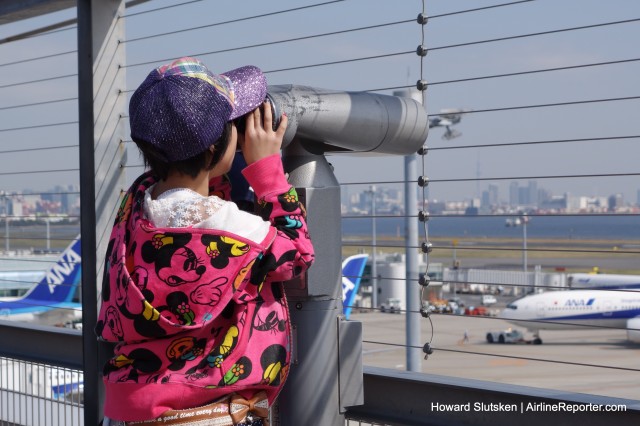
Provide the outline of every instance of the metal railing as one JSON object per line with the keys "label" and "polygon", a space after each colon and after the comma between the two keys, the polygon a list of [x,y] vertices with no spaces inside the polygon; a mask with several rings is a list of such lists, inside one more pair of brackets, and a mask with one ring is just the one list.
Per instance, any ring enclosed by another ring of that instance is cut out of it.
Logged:
{"label": "metal railing", "polygon": [[0,417],[3,424],[16,424],[28,426],[53,426],[60,425],[79,426],[84,424],[83,395],[83,374],[81,370],[66,368],[2,357],[0,361]]}
{"label": "metal railing", "polygon": [[[438,224],[450,219],[449,212],[436,213],[438,196],[463,186],[471,193],[482,184],[500,185],[515,180],[577,181],[595,185],[610,180],[632,182],[639,173],[623,161],[640,133],[627,116],[638,94],[605,88],[598,74],[610,75],[609,84],[634,71],[639,59],[628,49],[608,56],[594,48],[567,60],[524,61],[533,40],[551,40],[538,49],[564,56],[563,45],[594,31],[613,39],[608,47],[623,45],[639,22],[634,5],[617,12],[609,10],[593,22],[563,16],[545,2],[517,1],[459,9],[451,5],[428,4],[437,13],[422,18],[429,23],[417,26],[415,16],[425,11],[425,2],[328,1],[280,6],[255,1],[244,13],[218,4],[229,16],[211,14],[213,1],[186,1],[168,6],[151,2],[101,2],[120,10],[111,18],[88,23],[89,5],[98,11],[98,1],[80,1],[77,17],[71,17],[75,2],[47,2],[73,8],[48,15],[59,24],[42,31],[14,28],[0,35],[0,48],[7,49],[0,67],[3,71],[0,140],[7,145],[0,153],[6,167],[1,174],[0,213],[8,224],[30,217],[30,197],[47,200],[38,207],[53,215],[57,204],[83,205],[84,213],[65,205],[67,218],[82,221],[83,241],[92,242],[84,260],[92,263],[86,283],[99,291],[103,271],[99,253],[104,253],[120,192],[143,167],[133,149],[126,130],[126,99],[151,68],[183,54],[200,56],[220,71],[254,61],[263,67],[272,85],[296,82],[339,89],[384,92],[415,88],[418,79],[434,107],[460,106],[466,140],[439,142],[440,129],[433,129],[421,176],[433,178],[422,187],[427,193],[415,210],[403,213],[416,221],[421,210],[432,213],[421,242],[408,250],[423,250],[429,243],[428,262],[449,261],[451,250],[483,252],[497,257],[529,252],[529,261],[540,253],[617,257],[634,256],[637,250],[531,245],[522,251],[516,244],[460,247],[438,238]],[[601,424],[604,420],[631,425],[639,414],[638,401],[476,380],[411,373],[365,366],[364,383],[365,405],[346,409],[347,424],[531,424],[535,422]],[[42,424],[42,417],[64,425],[82,424],[100,413],[100,349],[88,325],[83,332],[3,322],[0,326],[2,364],[0,370],[0,424]],[[363,161],[337,155],[330,157],[344,193],[359,191],[359,185],[390,187],[414,183],[386,170],[397,168],[393,158]],[[603,145],[621,152],[622,169],[589,160],[590,166],[554,170],[553,152],[568,146],[601,152]],[[82,391],[71,382],[70,400],[32,392],[39,376],[82,373]],[[540,161],[534,170],[526,160],[517,172],[496,167],[481,170],[479,157],[498,152],[512,159],[524,152]],[[342,248],[344,255],[352,251],[403,251],[403,242],[378,239],[376,243],[348,241]],[[475,69],[462,60],[468,56],[481,64],[490,48],[503,49],[502,58],[518,57],[522,61]],[[37,236],[12,233],[10,227],[0,244],[11,241],[11,248],[45,247]],[[625,406],[625,411],[555,411],[562,404]],[[476,281],[483,285],[523,286],[504,277],[487,282],[483,279],[444,278],[450,284]],[[582,122],[616,122],[622,129],[582,130]],[[491,404],[533,405],[531,411],[494,412]],[[559,19],[517,29],[513,22],[530,22],[528,13]],[[95,314],[98,293],[84,299],[87,325]],[[29,191],[11,186],[16,179],[27,181],[37,176],[39,190]],[[585,79],[590,94],[575,93],[569,74]],[[482,353],[469,349],[462,362],[472,364],[482,357],[507,355]],[[472,16],[482,23],[501,22],[470,34],[458,28],[471,28]],[[515,121],[525,129],[495,138],[495,132]],[[386,277],[419,289],[419,276]],[[438,345],[439,334],[458,332],[440,329],[435,315],[435,349],[455,351]],[[515,96],[526,84],[541,88],[527,98]],[[423,348],[395,342],[376,342],[402,350]],[[356,175],[345,173],[354,164],[373,171]],[[485,97],[469,105],[467,94],[476,89]],[[582,119],[570,118],[566,108],[583,108]],[[562,118],[567,126],[547,131],[544,126]],[[490,211],[477,215],[511,217],[512,211]],[[50,239],[55,248],[67,244],[67,235]],[[383,220],[387,214],[370,211],[366,220]],[[614,213],[580,214],[597,219]],[[465,409],[468,402],[480,404],[481,410]],[[491,134],[480,121],[495,123]],[[541,124],[533,129],[525,113]],[[529,212],[534,221],[548,214]],[[538,283],[539,290],[551,290],[548,283]],[[52,187],[61,180],[73,186]],[[432,118],[448,115],[434,110]],[[85,213],[89,210],[97,213],[95,220]],[[420,319],[430,332],[433,324]],[[80,172],[91,159],[91,168]],[[329,16],[323,23],[316,17]],[[45,39],[46,49],[38,48]]]}

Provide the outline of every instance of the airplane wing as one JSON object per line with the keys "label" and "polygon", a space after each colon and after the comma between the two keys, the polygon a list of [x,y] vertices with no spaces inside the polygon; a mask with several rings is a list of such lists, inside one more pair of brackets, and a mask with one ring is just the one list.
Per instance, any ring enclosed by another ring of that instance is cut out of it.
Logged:
{"label": "airplane wing", "polygon": [[80,303],[61,303],[50,306],[51,308],[35,314],[35,321],[40,324],[49,325],[63,325],[66,323],[82,319],[82,307]]}

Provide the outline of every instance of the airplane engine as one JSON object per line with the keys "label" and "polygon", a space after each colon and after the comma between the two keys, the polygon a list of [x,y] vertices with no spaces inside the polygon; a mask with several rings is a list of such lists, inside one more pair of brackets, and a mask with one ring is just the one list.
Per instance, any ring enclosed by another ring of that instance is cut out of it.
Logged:
{"label": "airplane engine", "polygon": [[640,317],[636,317],[627,321],[627,337],[629,341],[636,343],[640,343]]}

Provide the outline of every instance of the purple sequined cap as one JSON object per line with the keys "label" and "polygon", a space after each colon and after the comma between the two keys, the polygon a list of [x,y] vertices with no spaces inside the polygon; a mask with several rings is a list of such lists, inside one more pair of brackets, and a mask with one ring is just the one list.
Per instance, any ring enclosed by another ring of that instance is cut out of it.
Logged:
{"label": "purple sequined cap", "polygon": [[249,65],[238,68],[222,74],[231,80],[234,93],[235,103],[235,107],[229,119],[232,120],[245,114],[255,109],[265,100],[267,92],[267,85],[266,78],[260,69],[257,67]]}
{"label": "purple sequined cap", "polygon": [[259,106],[266,96],[266,78],[259,68],[252,66],[246,66],[218,75],[212,74],[202,62],[195,58],[185,57],[152,71],[131,97],[129,108],[131,134],[132,138],[146,142],[160,150],[170,162],[183,160],[204,152],[220,138],[228,121],[245,114]]}

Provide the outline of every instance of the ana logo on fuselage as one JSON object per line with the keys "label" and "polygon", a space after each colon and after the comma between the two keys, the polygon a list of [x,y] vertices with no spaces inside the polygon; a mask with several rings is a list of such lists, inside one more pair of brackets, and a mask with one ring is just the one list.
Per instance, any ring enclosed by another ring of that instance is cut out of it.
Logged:
{"label": "ana logo on fuselage", "polygon": [[565,302],[565,306],[571,307],[575,307],[590,306],[594,303],[595,299],[596,298],[591,298],[586,300],[584,299],[569,299]]}
{"label": "ana logo on fuselage", "polygon": [[65,278],[69,276],[80,262],[82,257],[72,250],[68,250],[63,256],[61,260],[53,266],[46,276],[47,283],[50,291],[53,294],[56,288],[63,283]]}

